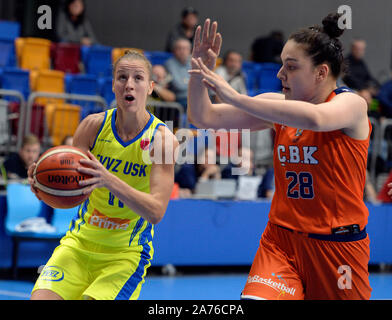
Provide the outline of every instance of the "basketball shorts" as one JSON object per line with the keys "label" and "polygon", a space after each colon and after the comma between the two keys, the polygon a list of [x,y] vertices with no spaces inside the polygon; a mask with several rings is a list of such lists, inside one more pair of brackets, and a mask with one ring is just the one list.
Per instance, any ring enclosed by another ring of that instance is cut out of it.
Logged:
{"label": "basketball shorts", "polygon": [[[368,264],[369,260],[369,239],[365,230],[356,235],[320,236],[321,240],[310,235],[301,233],[273,224],[269,222],[263,234],[246,283],[241,295],[241,299],[293,300],[311,299],[316,300],[349,300],[370,299],[371,289],[369,282]],[[329,237],[334,240],[325,240]]]}
{"label": "basketball shorts", "polygon": [[124,250],[108,248],[76,238],[71,235],[67,234],[61,241],[59,246],[55,249],[51,257],[41,272],[36,282],[32,292],[39,289],[47,289],[54,292],[66,300],[81,300],[85,299],[106,300],[136,300],[139,296],[146,272],[153,255],[153,250],[151,242]]}

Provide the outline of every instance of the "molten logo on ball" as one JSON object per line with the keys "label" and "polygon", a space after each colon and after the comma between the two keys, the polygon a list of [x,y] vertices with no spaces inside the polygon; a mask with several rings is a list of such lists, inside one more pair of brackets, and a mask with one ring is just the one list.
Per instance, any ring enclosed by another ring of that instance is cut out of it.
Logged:
{"label": "molten logo on ball", "polygon": [[51,183],[55,183],[68,184],[77,183],[80,181],[85,179],[85,177],[80,175],[69,176],[59,175],[48,175],[48,182]]}

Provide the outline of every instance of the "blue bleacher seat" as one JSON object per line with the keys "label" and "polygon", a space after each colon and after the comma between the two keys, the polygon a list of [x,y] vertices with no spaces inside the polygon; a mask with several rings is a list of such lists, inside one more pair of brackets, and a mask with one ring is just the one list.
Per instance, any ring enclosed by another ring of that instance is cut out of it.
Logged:
{"label": "blue bleacher seat", "polygon": [[152,65],[161,64],[159,65],[164,65],[164,64],[166,61],[167,60],[173,56],[173,54],[168,52],[158,51],[150,51],[148,52],[144,52],[144,54],[150,61]]}
{"label": "blue bleacher seat", "polygon": [[10,21],[6,21],[2,20],[1,22],[0,20],[0,39],[3,40],[13,40],[18,37],[20,36],[20,24],[17,22]]}
{"label": "blue bleacher seat", "polygon": [[249,95],[253,96],[258,84],[257,81],[258,73],[260,68],[260,64],[249,61],[243,61],[242,68],[243,73],[245,74],[246,84],[248,92]]}
{"label": "blue bleacher seat", "polygon": [[99,90],[101,96],[106,100],[107,104],[107,106],[111,106],[110,105],[115,98],[115,96],[112,90],[112,77],[104,77],[98,79],[100,89]]}
{"label": "blue bleacher seat", "polygon": [[43,211],[47,210],[47,207],[39,200],[35,196],[30,189],[30,185],[21,183],[11,182],[7,186],[7,211],[5,225],[6,234],[12,238],[13,246],[12,268],[14,279],[17,275],[17,265],[19,244],[23,241],[58,241],[64,236],[65,232],[68,228],[70,220],[67,222],[63,219],[68,219],[69,215],[64,215],[64,217],[59,217],[53,216],[53,225],[57,228],[51,232],[21,231],[17,231],[16,228],[19,224],[27,219],[41,217]]}
{"label": "blue bleacher seat", "polygon": [[282,88],[281,85],[281,80],[277,79],[277,75],[281,67],[281,65],[273,63],[262,63],[259,68],[257,76],[258,80],[258,91],[259,93],[268,92],[280,92]]}
{"label": "blue bleacher seat", "polygon": [[83,46],[81,49],[81,55],[83,63],[85,67],[85,72],[88,74],[93,74],[99,76],[111,76],[112,54],[112,47],[99,45],[95,45],[90,47]]}
{"label": "blue bleacher seat", "polygon": [[0,40],[0,68],[6,66],[16,66],[16,58],[14,42],[13,40],[1,39]]}
{"label": "blue bleacher seat", "polygon": [[[29,71],[24,70],[14,67],[6,67],[2,69],[1,78],[1,88],[6,89],[12,90],[16,90],[20,92],[24,95],[26,101],[30,93],[30,82]],[[14,98],[6,98],[7,100],[12,101],[18,101]]]}
{"label": "blue bleacher seat", "polygon": [[[99,84],[96,75],[86,74],[66,74],[65,79],[66,92],[74,94],[91,95],[100,95],[99,88]],[[85,118],[89,114],[103,111],[102,110],[102,107],[98,105],[94,102],[90,102],[77,100],[71,100],[70,103],[78,105],[82,107],[81,119]]]}

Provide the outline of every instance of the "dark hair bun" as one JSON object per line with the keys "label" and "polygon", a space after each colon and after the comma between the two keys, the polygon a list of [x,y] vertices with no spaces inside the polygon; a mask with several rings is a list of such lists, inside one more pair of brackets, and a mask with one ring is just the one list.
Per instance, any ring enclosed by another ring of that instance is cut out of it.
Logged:
{"label": "dark hair bun", "polygon": [[330,38],[336,38],[340,37],[343,33],[345,29],[343,28],[339,28],[338,24],[339,18],[343,15],[341,14],[335,13],[331,13],[326,17],[322,20],[323,28],[323,32],[327,34]]}

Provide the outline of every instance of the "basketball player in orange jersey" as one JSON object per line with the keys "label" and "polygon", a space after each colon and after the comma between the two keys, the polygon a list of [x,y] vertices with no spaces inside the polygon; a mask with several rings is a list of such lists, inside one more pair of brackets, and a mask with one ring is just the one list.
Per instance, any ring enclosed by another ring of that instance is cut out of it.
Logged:
{"label": "basketball player in orange jersey", "polygon": [[[322,20],[323,26],[315,26],[299,30],[290,36],[281,53],[282,66],[277,76],[282,81],[283,93],[266,93],[251,97],[239,94],[222,78],[212,71],[219,53],[222,39],[215,21],[210,29],[210,21],[206,20],[203,31],[197,27],[192,57],[192,66],[188,97],[188,117],[195,126],[206,128],[235,128],[257,130],[273,128],[276,134],[274,150],[275,193],[271,205],[268,224],[263,234],[246,283],[241,295],[242,299],[369,299],[371,292],[368,278],[369,240],[366,231],[368,211],[363,201],[367,156],[371,126],[368,119],[366,102],[348,88],[338,88],[336,82],[342,71],[343,62],[342,45],[338,38],[345,31],[338,28],[339,14],[331,14]],[[216,92],[223,103],[213,105],[209,98],[207,88]]]}

